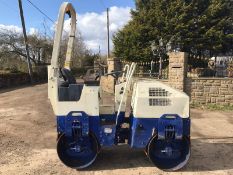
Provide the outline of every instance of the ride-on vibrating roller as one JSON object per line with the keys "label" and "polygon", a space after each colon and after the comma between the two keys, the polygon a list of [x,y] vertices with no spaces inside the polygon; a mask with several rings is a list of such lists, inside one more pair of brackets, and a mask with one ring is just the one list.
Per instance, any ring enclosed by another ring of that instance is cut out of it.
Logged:
{"label": "ride-on vibrating roller", "polygon": [[[132,110],[130,116],[125,116],[126,104],[129,88],[136,64],[132,63],[130,66],[126,66],[122,79],[115,86],[115,102],[114,106],[101,106],[100,101],[102,90],[98,83],[89,82],[77,83],[75,78],[71,75],[70,65],[75,34],[76,28],[76,13],[73,7],[70,3],[63,3],[60,9],[56,30],[53,49],[51,64],[48,68],[48,96],[51,102],[57,121],[57,130],[58,134],[57,147],[57,152],[60,159],[64,164],[72,168],[81,169],[90,166],[95,160],[102,147],[109,147],[123,143],[128,144],[131,148],[138,149],[144,149],[150,160],[159,168],[165,170],[176,170],[182,168],[187,162],[190,156],[190,127],[189,104],[189,98],[186,94],[172,88],[156,80],[136,81],[133,86],[132,91],[131,108]],[[71,19],[71,27],[67,49],[65,65],[64,66],[59,65],[58,60],[62,35],[65,14],[68,14]]]}

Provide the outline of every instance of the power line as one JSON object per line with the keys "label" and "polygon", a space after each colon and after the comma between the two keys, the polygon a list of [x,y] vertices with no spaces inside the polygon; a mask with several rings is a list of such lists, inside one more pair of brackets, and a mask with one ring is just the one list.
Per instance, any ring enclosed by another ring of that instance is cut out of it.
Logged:
{"label": "power line", "polygon": [[107,8],[103,0],[99,0],[100,4],[106,9],[107,9],[107,58],[110,58],[110,34],[109,31],[110,33],[109,28],[109,8]]}
{"label": "power line", "polygon": [[107,8],[107,44],[108,48],[107,46],[108,50],[108,58],[110,58],[110,41],[109,28],[109,8]]}
{"label": "power line", "polygon": [[[46,19],[45,17],[42,23],[43,26],[45,31],[44,32],[45,35],[50,37],[53,36],[53,32],[52,34],[51,30],[48,25],[46,21]],[[47,34],[47,30],[49,33],[50,34]]]}
{"label": "power line", "polygon": [[38,7],[29,0],[27,0],[30,4],[42,14],[49,20],[53,23],[54,23],[56,22],[52,19],[46,14]]}

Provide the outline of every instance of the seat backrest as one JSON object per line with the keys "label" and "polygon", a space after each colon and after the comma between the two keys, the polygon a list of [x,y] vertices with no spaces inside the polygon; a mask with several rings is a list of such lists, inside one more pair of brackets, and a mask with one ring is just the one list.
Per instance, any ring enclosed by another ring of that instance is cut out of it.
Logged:
{"label": "seat backrest", "polygon": [[58,92],[59,96],[59,101],[76,101],[80,100],[84,84],[80,83],[82,84],[70,84],[67,86],[59,86]]}
{"label": "seat backrest", "polygon": [[76,84],[76,80],[74,76],[72,74],[70,70],[65,68],[62,68],[61,71],[62,77],[64,78],[65,82],[67,82],[69,84]]}

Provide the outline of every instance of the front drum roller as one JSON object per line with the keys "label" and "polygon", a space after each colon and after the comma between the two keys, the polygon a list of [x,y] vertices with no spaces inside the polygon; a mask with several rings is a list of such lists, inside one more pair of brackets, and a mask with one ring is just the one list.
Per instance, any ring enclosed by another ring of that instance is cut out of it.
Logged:
{"label": "front drum roller", "polygon": [[156,137],[153,137],[150,141],[147,147],[147,155],[154,165],[160,169],[167,171],[173,171],[178,170],[185,166],[187,163],[189,159],[190,155],[190,138],[184,137],[183,138],[183,139],[178,140],[172,139],[174,140],[160,140]]}
{"label": "front drum roller", "polygon": [[72,139],[72,137],[67,137],[63,134],[58,138],[57,145],[57,152],[60,159],[66,166],[77,169],[82,169],[87,167],[91,165],[95,160],[99,151],[99,146],[98,142],[96,138],[93,134],[88,134],[90,135],[86,137],[82,137],[76,140]]}

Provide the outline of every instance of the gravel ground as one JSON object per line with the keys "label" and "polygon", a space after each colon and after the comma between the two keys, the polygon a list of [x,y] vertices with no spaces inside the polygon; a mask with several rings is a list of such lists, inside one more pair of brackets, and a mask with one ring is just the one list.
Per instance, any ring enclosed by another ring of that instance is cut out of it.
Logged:
{"label": "gravel ground", "polygon": [[161,171],[152,165],[141,150],[132,150],[126,145],[119,146],[115,148],[104,149],[102,150],[93,166],[85,170],[78,171],[68,168],[61,163],[58,158],[56,152],[56,122],[49,102],[47,98],[47,84],[26,87],[22,87],[14,89],[0,90],[0,174],[4,175],[39,174],[70,174],[68,175],[76,174],[80,175],[91,174],[97,175],[108,174],[114,175],[125,174],[129,175],[144,174],[204,174],[233,174],[233,112],[215,112],[196,109],[191,109],[192,125],[192,151],[191,158],[186,167],[179,171],[170,173]]}

